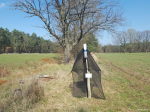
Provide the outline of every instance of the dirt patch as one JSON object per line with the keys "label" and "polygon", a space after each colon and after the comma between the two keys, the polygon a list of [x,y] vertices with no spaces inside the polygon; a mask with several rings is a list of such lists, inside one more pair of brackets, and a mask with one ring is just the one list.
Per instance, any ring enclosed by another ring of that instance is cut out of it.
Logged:
{"label": "dirt patch", "polygon": [[55,59],[46,58],[42,59],[43,61],[48,63],[51,64],[59,64],[59,65],[63,63],[64,63],[64,61],[63,57],[59,57]]}
{"label": "dirt patch", "polygon": [[0,67],[0,77],[4,77],[10,75],[10,72],[4,67]]}
{"label": "dirt patch", "polygon": [[46,59],[41,59],[44,61],[48,63],[53,64],[55,63],[55,61],[50,59],[51,58],[44,58]]}
{"label": "dirt patch", "polygon": [[0,85],[8,81],[6,80],[0,80]]}
{"label": "dirt patch", "polygon": [[33,73],[38,73],[38,71],[33,71]]}

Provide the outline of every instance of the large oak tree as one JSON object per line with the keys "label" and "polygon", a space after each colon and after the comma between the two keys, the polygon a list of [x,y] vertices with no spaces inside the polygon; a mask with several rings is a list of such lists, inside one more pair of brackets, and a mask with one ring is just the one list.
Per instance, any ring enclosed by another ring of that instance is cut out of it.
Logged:
{"label": "large oak tree", "polygon": [[118,2],[111,0],[16,0],[18,1],[12,3],[11,6],[15,9],[20,10],[24,12],[29,14],[29,17],[37,16],[38,17],[42,20],[44,24],[41,28],[44,28],[49,32],[51,36],[55,37],[58,41],[60,45],[62,45],[64,52],[65,63],[68,63],[70,59],[70,52],[73,48],[75,46],[90,32],[94,32],[93,33],[97,31],[106,30],[110,32],[114,32],[116,27],[122,25],[122,24],[124,20],[122,16],[122,12],[120,11],[120,7],[118,3]]}

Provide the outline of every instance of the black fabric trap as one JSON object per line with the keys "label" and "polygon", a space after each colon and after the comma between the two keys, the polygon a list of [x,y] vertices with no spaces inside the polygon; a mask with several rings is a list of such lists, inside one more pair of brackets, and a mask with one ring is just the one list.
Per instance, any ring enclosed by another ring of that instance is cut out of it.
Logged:
{"label": "black fabric trap", "polygon": [[[73,97],[87,97],[88,92],[87,91],[87,78],[85,78],[85,74],[87,71],[86,63],[86,59],[84,57],[84,53],[83,48],[79,53],[77,57],[73,66],[72,72],[73,80]],[[88,59],[87,57],[88,68],[88,72],[89,70],[91,74],[92,72],[92,78],[90,78],[91,94],[92,97],[101,99],[105,99],[105,97],[102,89],[101,80],[101,71],[97,64],[88,50],[87,49],[87,53]]]}

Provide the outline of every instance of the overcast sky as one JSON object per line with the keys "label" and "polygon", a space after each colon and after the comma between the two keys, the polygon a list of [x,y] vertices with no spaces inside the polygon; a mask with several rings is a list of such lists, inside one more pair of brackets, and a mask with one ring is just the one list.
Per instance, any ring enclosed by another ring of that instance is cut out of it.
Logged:
{"label": "overcast sky", "polygon": [[[48,36],[48,32],[45,30],[40,28],[34,27],[32,26],[39,25],[40,26],[44,25],[40,19],[38,17],[26,18],[24,17],[28,15],[27,14],[21,11],[17,10],[11,10],[9,6],[5,4],[7,4],[10,3],[16,0],[0,0],[0,27],[4,28],[8,28],[10,32],[11,31],[14,29],[16,29],[20,31],[24,31],[26,33],[32,34],[34,31],[38,36],[42,36],[46,39],[50,38]],[[150,30],[150,0],[120,0],[120,4],[123,6],[124,16],[127,20],[128,24],[126,27],[118,27],[118,29],[116,30],[121,31],[126,30],[130,28],[134,29],[137,31],[139,31]],[[113,44],[111,39],[111,35],[110,35],[106,32],[104,32],[97,35],[97,38],[99,38],[99,41],[102,45]]]}

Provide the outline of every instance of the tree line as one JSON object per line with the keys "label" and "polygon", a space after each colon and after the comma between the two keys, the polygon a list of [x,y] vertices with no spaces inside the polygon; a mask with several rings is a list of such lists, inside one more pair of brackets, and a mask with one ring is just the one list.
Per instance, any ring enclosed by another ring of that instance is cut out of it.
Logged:
{"label": "tree line", "polygon": [[[7,29],[5,29],[1,27],[0,30],[0,53],[64,53],[64,50],[62,46],[56,41],[57,42],[53,42],[50,40],[46,40],[42,37],[38,36],[37,35],[36,33],[32,33],[31,35],[28,33],[22,32],[24,31],[19,31],[15,29],[11,32],[6,28]],[[98,47],[99,49],[98,38],[97,40],[95,36],[91,31],[84,40],[83,40],[78,44],[74,48],[71,52],[72,55],[76,55],[76,53],[77,53],[83,48],[83,44],[86,43],[87,43],[89,51],[93,52],[97,52],[99,51]]]}
{"label": "tree line", "polygon": [[51,53],[58,52],[57,50],[58,46],[57,43],[51,42],[50,40],[46,40],[42,37],[36,35],[36,33],[32,33],[32,35],[28,34],[30,33],[24,33],[26,32],[19,31],[15,29],[11,32],[6,28],[7,29],[5,29],[1,27],[0,30],[0,53]]}
{"label": "tree line", "polygon": [[126,31],[121,31],[117,32],[112,36],[112,40],[114,44],[115,45],[111,45],[111,44],[103,46],[103,48],[102,48],[104,53],[107,52],[107,53],[112,52],[125,52],[123,53],[127,52],[131,53],[136,52],[150,52],[150,30],[141,31],[137,31],[134,29],[129,29]]}
{"label": "tree line", "polygon": [[[126,31],[121,31],[117,32],[112,36],[112,40],[114,44],[112,46],[111,44],[103,46],[100,44],[99,44],[98,40],[94,34],[95,33],[89,32],[86,37],[79,42],[71,51],[71,53],[75,59],[77,55],[83,47],[83,43],[87,43],[88,50],[91,52],[104,53],[117,53],[121,52],[123,53],[127,52],[131,53],[136,52],[150,52],[150,32],[149,30],[141,31],[137,31],[133,29],[129,29]],[[11,33],[7,28],[5,29],[1,27],[0,30],[0,53],[64,53],[64,49],[63,48],[59,43],[58,41],[54,42],[53,42],[49,39],[50,40],[46,40],[42,37],[38,36],[37,35],[36,33],[32,33],[31,35],[28,33],[14,29]]]}

